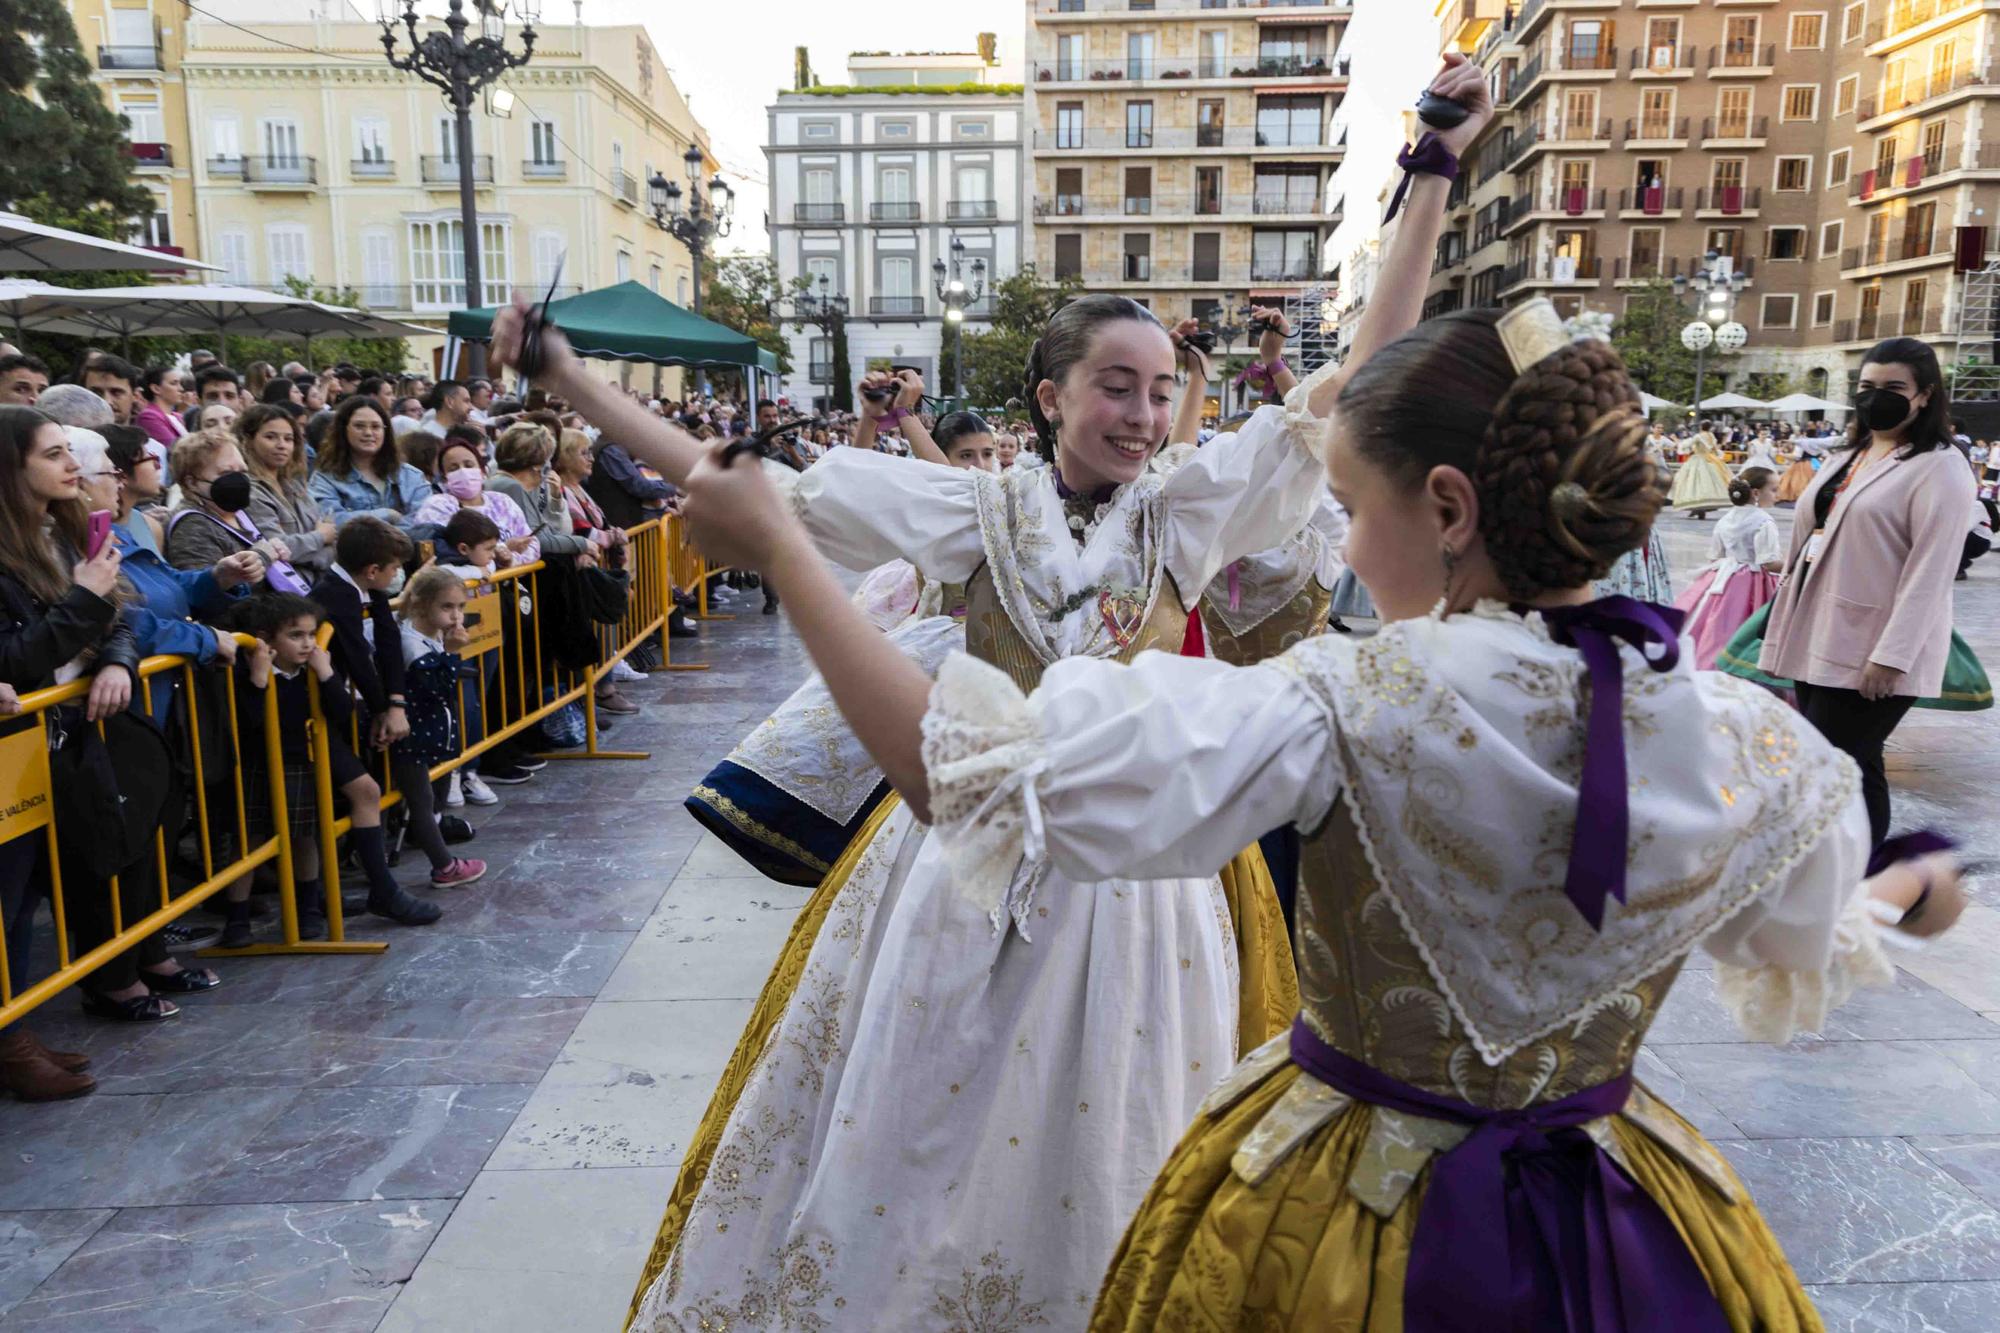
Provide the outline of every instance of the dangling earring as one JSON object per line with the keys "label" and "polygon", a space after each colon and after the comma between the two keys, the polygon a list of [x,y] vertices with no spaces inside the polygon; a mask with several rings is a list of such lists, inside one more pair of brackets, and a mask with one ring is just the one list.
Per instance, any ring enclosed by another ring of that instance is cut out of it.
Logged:
{"label": "dangling earring", "polygon": [[1440,551],[1444,580],[1443,600],[1449,610],[1453,583],[1455,579],[1458,555],[1449,544],[1443,544]]}

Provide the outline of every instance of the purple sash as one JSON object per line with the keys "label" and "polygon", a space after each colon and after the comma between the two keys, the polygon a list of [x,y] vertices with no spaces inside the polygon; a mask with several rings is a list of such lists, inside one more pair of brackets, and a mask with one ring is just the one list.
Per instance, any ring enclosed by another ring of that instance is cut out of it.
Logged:
{"label": "purple sash", "polygon": [[[237,516],[250,528],[251,536],[247,537],[232,525],[225,523],[203,510],[186,508],[173,511],[168,517],[167,530],[169,534],[180,519],[191,514],[202,518],[221,529],[248,549],[253,549],[255,542],[263,539],[260,531],[246,509],[237,512]],[[300,577],[290,562],[264,557],[265,563],[265,583],[274,591],[304,596],[310,591],[310,584]]]}
{"label": "purple sash", "polygon": [[1579,1126],[1619,1111],[1631,1093],[1630,1073],[1551,1102],[1511,1111],[1479,1107],[1405,1084],[1326,1045],[1299,1019],[1291,1030],[1292,1060],[1323,1083],[1371,1105],[1473,1127],[1465,1141],[1434,1158],[1411,1245],[1404,1288],[1404,1328],[1411,1333],[1726,1333],[1730,1323],[1672,1220]]}

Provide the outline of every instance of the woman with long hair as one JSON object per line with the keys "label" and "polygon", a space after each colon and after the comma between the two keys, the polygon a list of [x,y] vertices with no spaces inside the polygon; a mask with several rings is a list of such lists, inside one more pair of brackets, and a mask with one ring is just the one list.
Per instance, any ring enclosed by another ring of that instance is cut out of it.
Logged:
{"label": "woman with long hair", "polygon": [[1862,360],[1850,434],[1799,498],[1781,586],[1774,600],[1759,665],[1764,672],[1794,681],[1800,708],[1825,737],[1859,764],[1872,834],[1878,845],[1890,831],[1890,805],[1883,758],[1885,742],[1917,699],[1936,696],[1943,686],[1952,632],[1952,590],[1976,496],[1976,484],[1952,440],[1949,390],[1931,345],[1911,337],[1878,342]]}
{"label": "woman with long hair", "polygon": [[308,486],[309,471],[295,416],[280,406],[257,403],[243,412],[232,425],[251,480],[248,514],[263,533],[283,538],[292,562],[311,579],[326,571],[332,563],[332,543],[338,528],[331,519],[324,517]]}
{"label": "woman with long hair", "polygon": [[[1351,515],[1348,555],[1386,620],[1373,640],[1320,636],[1259,667],[1165,656],[1063,663],[1033,691],[970,656],[950,659],[934,685],[887,648],[841,599],[806,530],[768,479],[712,456],[689,477],[687,510],[705,552],[774,577],[843,712],[957,865],[1013,868],[1014,883],[1211,871],[1260,830],[1292,821],[1341,873],[1315,880],[1301,906],[1302,1008],[1290,1032],[1253,1053],[1211,1092],[1129,1228],[1096,1297],[1092,1328],[1576,1329],[1715,1333],[1818,1326],[1807,1296],[1727,1161],[1631,1075],[1641,1039],[1692,948],[1707,947],[1721,999],[1756,1041],[1815,1029],[1857,983],[1889,981],[1877,930],[1929,936],[1952,924],[1965,900],[1948,857],[1906,863],[1864,880],[1870,849],[1856,768],[1769,693],[1681,658],[1673,612],[1594,594],[1591,584],[1643,539],[1664,499],[1630,378],[1607,343],[1572,343],[1552,305],[1540,300],[1513,312],[1467,311],[1427,321],[1362,365],[1338,397],[1327,465],[1334,493]],[[793,1310],[821,1314],[863,1229],[805,1231],[770,1267],[773,1285],[811,1260],[813,1280],[781,1287]],[[995,1254],[963,1287],[1015,1319],[1039,1291]],[[730,1160],[730,1198],[747,1201],[777,1173],[755,1154]],[[860,1102],[857,1133],[895,1135],[895,1112]],[[1049,1127],[1027,1123],[1013,1169],[1032,1172]],[[736,1233],[749,1204],[718,1219]],[[787,1155],[771,1124],[765,1154]],[[839,1119],[813,1126],[838,1143]]]}
{"label": "woman with long hair", "polygon": [[375,517],[407,530],[412,524],[415,511],[434,493],[430,482],[415,468],[402,461],[389,419],[375,400],[356,395],[344,400],[336,410],[308,486],[323,515],[339,525],[360,514]]}

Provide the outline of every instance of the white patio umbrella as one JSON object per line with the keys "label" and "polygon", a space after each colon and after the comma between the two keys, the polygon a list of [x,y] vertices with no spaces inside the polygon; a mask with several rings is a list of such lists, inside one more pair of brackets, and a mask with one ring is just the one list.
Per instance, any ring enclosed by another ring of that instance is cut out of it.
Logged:
{"label": "white patio umbrella", "polygon": [[1642,392],[1642,409],[1649,414],[1659,411],[1680,409],[1682,405],[1674,403],[1647,392]]}
{"label": "white patio umbrella", "polygon": [[358,331],[351,333],[345,331],[331,336],[396,337],[443,336],[445,329],[405,322],[360,309],[338,306],[316,301],[312,303],[324,310],[343,318]]}
{"label": "white patio umbrella", "polygon": [[1726,392],[1701,401],[1699,405],[1700,410],[1743,410],[1764,408],[1766,404],[1746,396],[1730,392]]}
{"label": "white patio umbrella", "polygon": [[74,290],[40,304],[37,313],[22,318],[23,328],[124,340],[135,336],[239,333],[304,338],[319,336],[379,336],[362,312],[345,310],[299,297],[227,285],[175,284]]}
{"label": "white patio umbrella", "polygon": [[1798,413],[1814,411],[1839,412],[1845,413],[1851,410],[1849,405],[1835,402],[1805,393],[1793,393],[1765,405],[1768,410],[1778,413]]}
{"label": "white patio umbrella", "polygon": [[218,271],[216,267],[179,256],[92,236],[88,234],[34,222],[18,214],[0,212],[0,272],[97,271],[133,269],[147,271]]}

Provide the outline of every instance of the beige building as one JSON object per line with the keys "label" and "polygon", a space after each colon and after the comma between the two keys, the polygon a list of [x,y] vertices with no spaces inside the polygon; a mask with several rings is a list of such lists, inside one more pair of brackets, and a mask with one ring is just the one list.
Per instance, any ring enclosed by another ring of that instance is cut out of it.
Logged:
{"label": "beige building", "polygon": [[[114,37],[106,93],[128,116],[153,89],[161,107],[158,120],[133,117],[135,155],[161,159],[143,170],[168,202],[162,237],[220,269],[215,281],[281,288],[290,277],[353,291],[374,311],[436,325],[464,301],[458,165],[450,109],[438,90],[387,65],[379,28],[343,0],[214,0],[198,14],[162,0],[72,0],[76,19]],[[518,290],[540,294],[560,271],[565,293],[636,279],[682,305],[691,303],[693,274],[688,250],[657,225],[647,204],[647,181],[656,170],[686,186],[683,153],[707,140],[640,25],[592,27],[555,23],[539,29],[531,63],[502,77],[475,110],[473,160],[481,234],[482,304],[505,300]],[[156,70],[127,68],[147,55],[138,36],[158,32]],[[508,46],[519,50],[519,30],[508,30]]]}
{"label": "beige building", "polygon": [[181,5],[117,4],[110,0],[69,0],[68,6],[84,55],[93,62],[106,103],[129,122],[128,137],[137,180],[155,194],[155,208],[134,227],[134,242],[173,253],[194,254],[194,175],[181,64],[185,30]]}
{"label": "beige building", "polygon": [[1227,304],[1297,298],[1324,280],[1333,265],[1325,246],[1344,215],[1328,187],[1343,157],[1343,135],[1333,122],[1349,82],[1341,41],[1353,12],[1351,4],[1192,0],[1029,0],[1025,101],[1033,197],[1030,250],[1043,273],[1080,275],[1090,290],[1127,292],[1165,315],[1210,313]]}
{"label": "beige building", "polygon": [[1526,0],[1437,0],[1442,46],[1468,52],[1489,71],[1501,115],[1467,158],[1434,267],[1429,312],[1550,296],[1566,309],[1621,310],[1626,290],[1650,280],[1688,274],[1712,250],[1750,280],[1732,313],[1749,330],[1750,346],[1731,368],[1827,376],[1840,388],[1846,370],[1875,339],[1905,332],[1937,342],[1946,361],[1957,359],[1959,340],[1990,342],[1984,315],[1964,320],[1965,288],[1956,260],[1981,268],[1997,247],[1992,229],[2000,186],[2000,0]]}

